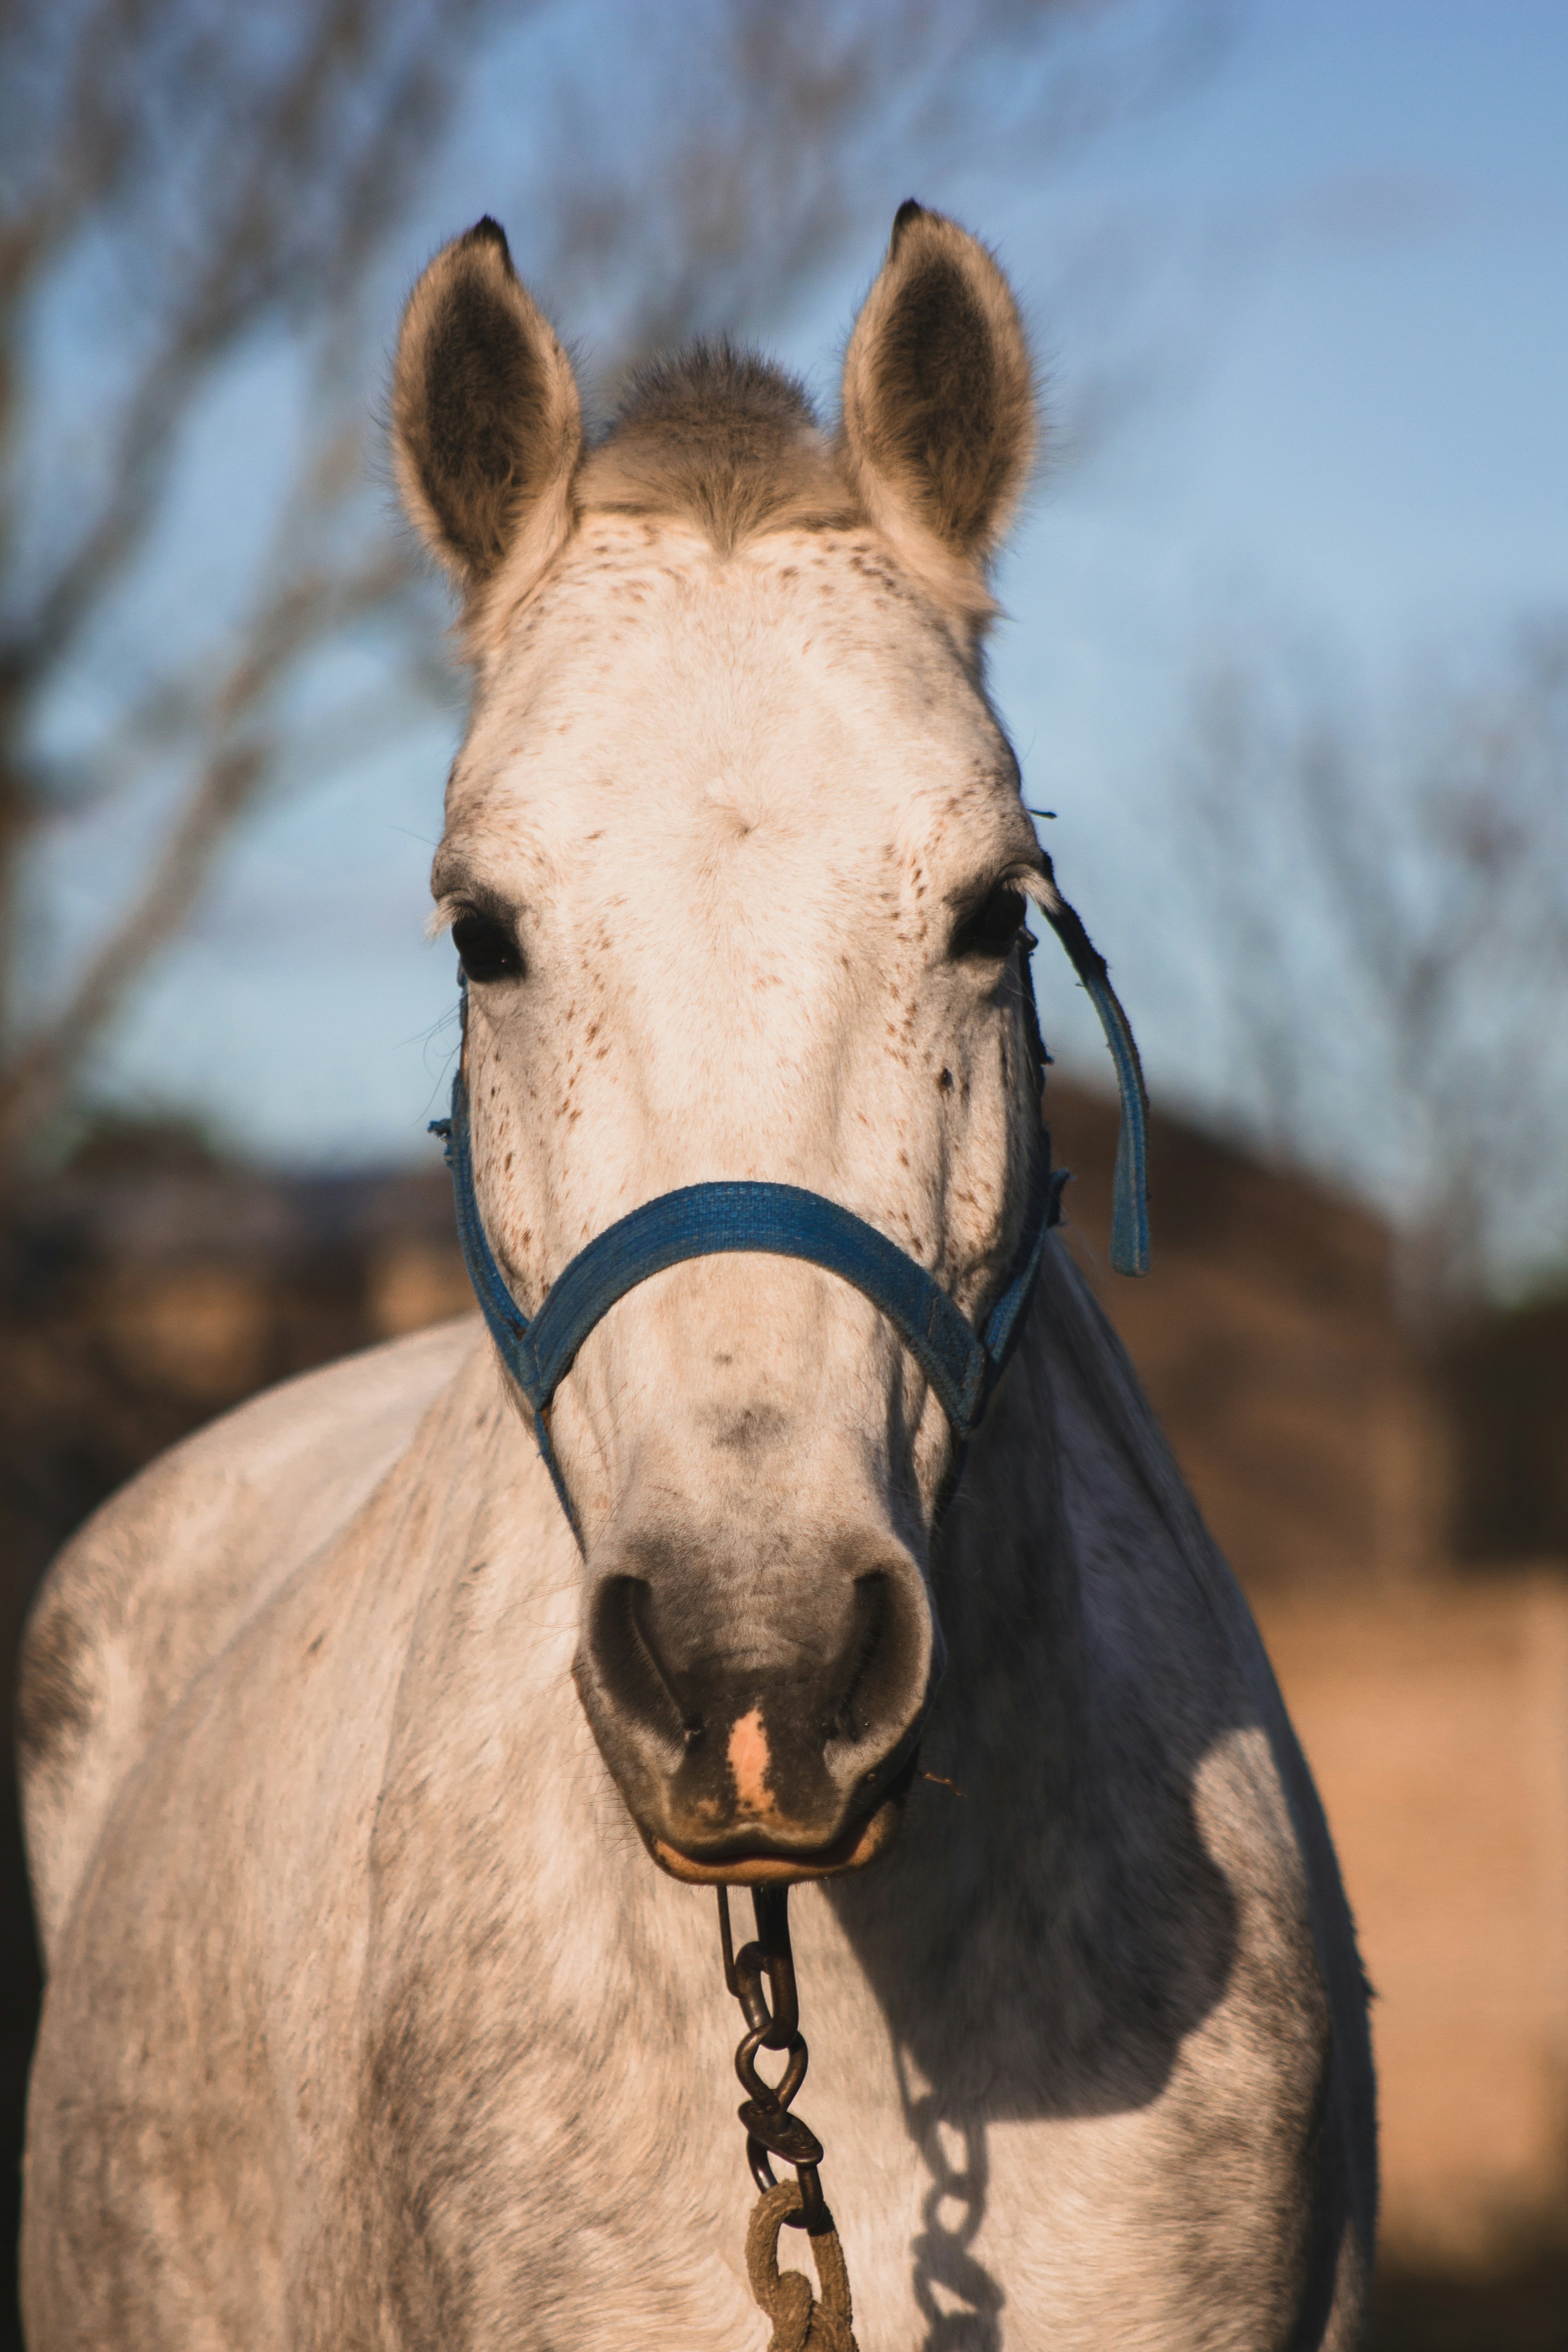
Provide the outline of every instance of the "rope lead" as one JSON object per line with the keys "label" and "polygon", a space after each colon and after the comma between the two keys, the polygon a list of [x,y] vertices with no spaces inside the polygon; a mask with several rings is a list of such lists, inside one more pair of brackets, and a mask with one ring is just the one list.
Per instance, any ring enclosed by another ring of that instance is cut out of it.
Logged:
{"label": "rope lead", "polygon": [[802,2212],[802,2194],[798,2179],[781,2180],[760,2196],[747,2228],[746,2267],[754,2299],[773,2326],[767,2352],[859,2352],[852,2330],[852,2300],[845,2257],[837,2231],[832,2227],[808,2235],[821,2293],[814,2297],[809,2280],[798,2271],[779,2269],[777,2249],[781,2227]]}

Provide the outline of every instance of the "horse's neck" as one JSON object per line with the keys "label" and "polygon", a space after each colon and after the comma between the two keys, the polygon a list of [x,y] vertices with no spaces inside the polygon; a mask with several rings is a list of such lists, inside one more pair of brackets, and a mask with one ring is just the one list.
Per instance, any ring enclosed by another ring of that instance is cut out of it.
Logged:
{"label": "horse's neck", "polygon": [[833,1898],[843,1918],[869,1932],[878,1914],[907,1952],[927,1939],[945,1969],[960,1950],[992,1933],[994,1904],[1010,1906],[1020,1881],[1060,1885],[1079,1832],[1088,1690],[1083,1593],[1071,1528],[1064,1513],[1047,1350],[1036,1316],[971,1453],[933,1550],[932,1583],[946,1653],[942,1679],[922,1741],[899,1844],[863,1886],[846,1885]]}
{"label": "horse's neck", "polygon": [[[1021,1755],[1033,1758],[1035,1769],[1049,1778],[1065,1768],[1080,1728],[1086,1693],[1082,1588],[1073,1535],[1065,1511],[1049,1364],[1039,1319],[1035,1318],[977,1441],[933,1551],[933,1581],[947,1654],[946,1670],[928,1744],[951,1757],[954,1777],[1016,1789]],[[927,1759],[927,1769],[947,1770]]]}
{"label": "horse's neck", "polygon": [[1198,1818],[1196,1790],[1205,1762],[1247,1709],[1215,1595],[1197,1581],[1168,1517],[1157,1441],[1132,1384],[1122,1427],[1113,1385],[1131,1378],[1067,1267],[1054,1264],[949,1515],[936,1561],[937,1597],[949,1644],[949,1662],[920,1761],[901,1837],[885,1864],[828,1896],[898,2037],[931,2081],[960,2084],[972,2063],[1015,2065],[1037,2110],[1096,2101],[1112,2073],[1151,2090],[1163,2079],[1178,2033],[1203,2014],[1228,1965],[1234,1910]]}

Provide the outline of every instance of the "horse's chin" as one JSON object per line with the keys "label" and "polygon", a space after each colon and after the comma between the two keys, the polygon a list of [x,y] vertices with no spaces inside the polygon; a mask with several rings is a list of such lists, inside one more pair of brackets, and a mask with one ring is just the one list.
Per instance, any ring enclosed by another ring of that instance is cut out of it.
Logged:
{"label": "horse's chin", "polygon": [[787,1885],[847,1874],[866,1868],[888,1849],[899,1832],[908,1776],[900,1775],[901,1784],[871,1811],[826,1846],[799,1851],[761,1850],[708,1858],[686,1853],[656,1835],[646,1838],[653,1860],[668,1874],[689,1885]]}

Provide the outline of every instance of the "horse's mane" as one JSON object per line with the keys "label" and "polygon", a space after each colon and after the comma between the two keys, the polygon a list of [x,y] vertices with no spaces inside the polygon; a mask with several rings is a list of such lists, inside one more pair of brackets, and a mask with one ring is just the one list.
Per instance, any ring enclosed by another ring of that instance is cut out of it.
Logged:
{"label": "horse's mane", "polygon": [[696,524],[724,552],[767,530],[840,527],[861,519],[803,383],[753,349],[720,340],[698,341],[673,356],[656,360],[634,373],[616,415],[585,462],[579,487],[584,505],[599,511],[681,517]]}

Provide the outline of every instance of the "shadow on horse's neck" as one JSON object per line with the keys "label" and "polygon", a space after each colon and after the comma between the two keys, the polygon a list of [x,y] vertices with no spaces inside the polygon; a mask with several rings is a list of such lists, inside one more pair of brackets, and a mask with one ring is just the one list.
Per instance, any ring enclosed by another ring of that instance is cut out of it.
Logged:
{"label": "shadow on horse's neck", "polygon": [[924,2352],[993,2352],[1003,2294],[974,2250],[985,2213],[991,2123],[1121,2113],[1149,2105],[1167,2085],[1182,2042],[1222,1997],[1237,1948],[1235,1899],[1205,1846],[1193,1801],[1197,1756],[1176,1735],[1168,1695],[1140,1662],[1108,1652],[1067,1507],[1055,1381],[1071,1378],[1037,1316],[972,1457],[941,1536],[932,1580],[949,1659],[919,1762],[899,1843],[883,1864],[826,1891],[882,2010],[898,2059],[905,2125],[931,2179],[911,2252],[915,2294],[929,2321]]}
{"label": "shadow on horse's neck", "polygon": [[911,1827],[938,1832],[923,1860],[958,1874],[961,1909],[970,1916],[974,1878],[985,1881],[1018,1864],[1026,1844],[1038,1867],[1048,1869],[1072,1828],[1079,1797],[1087,1694],[1082,1591],[1071,1532],[1064,1510],[1047,1366],[1034,1332],[1028,1335],[978,1437],[932,1553],[933,1598],[946,1645],[947,1663],[922,1748],[910,1800]]}
{"label": "shadow on horse's neck", "polygon": [[992,2037],[932,2030],[933,2011],[966,2007],[958,1988],[974,1967],[988,1978],[1005,1931],[986,1933],[992,1891],[1021,1867],[1047,1881],[1070,1866],[1074,1758],[1085,1696],[1080,1595],[1059,1495],[1042,1368],[1026,1344],[995,1413],[977,1442],[938,1542],[932,1585],[947,1645],[947,1668],[923,1744],[900,1840],[883,1880],[833,1889],[836,1909],[880,2000],[891,2032],[905,2127],[930,2179],[910,2248],[912,2293],[927,2326],[921,2352],[997,2352],[1005,2293],[974,2249],[987,2212],[990,2117],[1014,2110]]}

